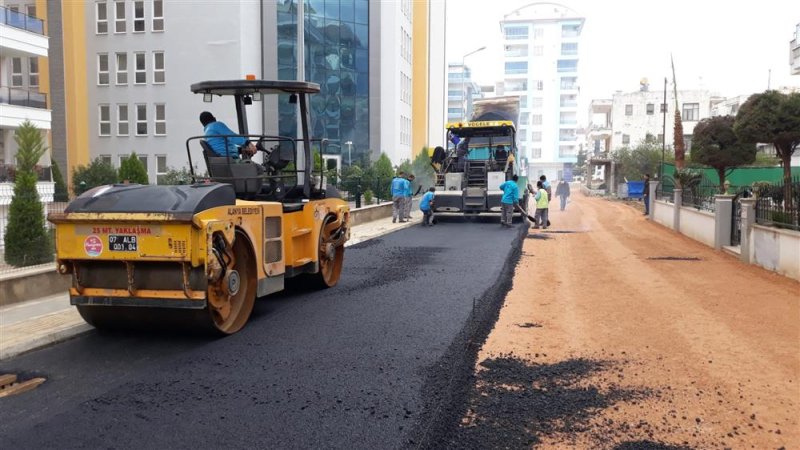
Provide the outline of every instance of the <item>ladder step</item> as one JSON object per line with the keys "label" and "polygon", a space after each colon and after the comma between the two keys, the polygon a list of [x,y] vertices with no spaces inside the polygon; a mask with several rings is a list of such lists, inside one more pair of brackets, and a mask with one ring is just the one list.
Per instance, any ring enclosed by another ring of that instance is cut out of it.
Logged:
{"label": "ladder step", "polygon": [[294,229],[292,232],[292,238],[297,237],[305,235],[310,233],[311,232],[311,228],[297,228],[299,229]]}
{"label": "ladder step", "polygon": [[312,259],[307,257],[308,258],[303,258],[295,260],[293,264],[293,266],[299,266],[304,265],[312,261]]}

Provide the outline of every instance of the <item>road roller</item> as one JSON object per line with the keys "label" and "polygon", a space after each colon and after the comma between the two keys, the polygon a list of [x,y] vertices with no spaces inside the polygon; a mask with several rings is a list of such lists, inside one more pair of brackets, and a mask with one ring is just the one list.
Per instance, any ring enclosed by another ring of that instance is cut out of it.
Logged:
{"label": "road roller", "polygon": [[[215,333],[232,334],[242,329],[250,317],[257,299],[283,290],[288,279],[301,277],[318,288],[332,288],[339,281],[344,259],[344,245],[349,237],[349,206],[332,186],[327,186],[323,165],[314,163],[325,150],[327,141],[309,137],[309,97],[320,90],[316,83],[246,79],[205,81],[191,85],[192,92],[203,96],[204,101],[234,99],[239,133],[189,137],[185,143],[193,184],[172,186],[160,185],[118,184],[95,187],[75,198],[62,213],[49,214],[48,220],[54,224],[58,272],[71,276],[70,301],[89,324],[102,329],[141,328],[160,326],[210,330]],[[299,113],[299,137],[249,133],[247,112],[254,104],[273,109],[277,101],[281,110],[292,108]]]}

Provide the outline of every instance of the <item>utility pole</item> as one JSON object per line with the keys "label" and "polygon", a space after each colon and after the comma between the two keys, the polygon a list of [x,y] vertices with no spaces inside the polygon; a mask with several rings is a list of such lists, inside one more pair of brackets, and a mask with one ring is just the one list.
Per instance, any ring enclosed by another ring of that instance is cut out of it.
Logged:
{"label": "utility pole", "polygon": [[[666,128],[667,97],[667,86],[668,82],[667,77],[664,77],[664,95],[662,107],[663,124],[662,127],[662,153],[661,164],[659,170],[659,182],[663,183],[663,171],[665,159],[665,150]],[[649,189],[646,185],[644,189]]]}

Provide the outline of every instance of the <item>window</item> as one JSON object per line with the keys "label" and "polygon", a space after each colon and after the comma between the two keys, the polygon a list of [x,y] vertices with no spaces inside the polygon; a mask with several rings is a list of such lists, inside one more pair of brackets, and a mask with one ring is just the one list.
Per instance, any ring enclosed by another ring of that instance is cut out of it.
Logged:
{"label": "window", "polygon": [[522,108],[526,108],[527,106],[527,96],[520,96],[520,107]]}
{"label": "window", "polygon": [[155,120],[154,122],[155,130],[154,134],[158,136],[162,136],[166,135],[166,123],[165,104],[155,104]]}
{"label": "window", "polygon": [[505,57],[524,57],[528,55],[528,49],[527,45],[505,45]]}
{"label": "window", "polygon": [[147,127],[147,109],[145,104],[136,104],[136,136],[144,136],[148,134]]}
{"label": "window", "polygon": [[527,140],[527,134],[522,132],[518,134],[520,142],[526,142]]}
{"label": "window", "polygon": [[542,132],[540,131],[533,131],[531,134],[531,141],[534,142],[541,142],[542,140]]}
{"label": "window", "polygon": [[514,80],[505,82],[505,87],[506,91],[527,91],[527,80]]}
{"label": "window", "polygon": [[97,84],[105,86],[109,84],[109,65],[108,54],[102,53],[97,55],[98,56],[97,61],[98,73]]}
{"label": "window", "polygon": [[528,64],[525,60],[520,62],[505,62],[505,74],[509,75],[512,74],[523,74],[527,73],[528,68]]}
{"label": "window", "polygon": [[125,5],[125,1],[116,1],[115,4],[115,33],[125,33],[126,29]]}
{"label": "window", "polygon": [[562,90],[568,90],[577,89],[577,78],[575,77],[562,77],[560,80],[560,86]]}
{"label": "window", "polygon": [[448,114],[455,115],[461,114],[463,110],[461,109],[463,108],[448,108]]}
{"label": "window", "polygon": [[577,105],[577,95],[570,94],[560,95],[560,106],[563,107],[576,107]]}
{"label": "window", "polygon": [[534,125],[542,125],[543,116],[540,114],[535,114],[531,116],[531,124]]}
{"label": "window", "polygon": [[146,58],[145,53],[135,53],[135,75],[134,84],[144,84],[147,82],[146,71]]}
{"label": "window", "polygon": [[116,85],[127,85],[128,81],[127,53],[116,53]]}
{"label": "window", "polygon": [[17,57],[13,58],[12,57],[11,84],[12,87],[18,87],[23,85],[22,58]]}
{"label": "window", "polygon": [[27,15],[32,17],[36,17],[36,6],[34,5],[26,5],[26,13]]}
{"label": "window", "polygon": [[543,46],[534,46],[533,51],[533,55],[536,56],[542,56],[543,54]]}
{"label": "window", "polygon": [[577,113],[575,112],[561,112],[560,115],[560,123],[563,124],[576,124],[577,122]]}
{"label": "window", "polygon": [[112,163],[112,159],[111,155],[99,155],[99,158],[103,163],[113,167]]}
{"label": "window", "polygon": [[562,43],[561,46],[561,55],[564,56],[573,55],[577,55],[578,53],[578,44],[576,43]]}
{"label": "window", "polygon": [[108,18],[107,3],[103,2],[98,2],[95,9],[96,11],[96,34],[108,34]]}
{"label": "window", "polygon": [[28,72],[29,83],[28,83],[30,87],[39,87],[39,66],[38,61],[39,63],[38,57],[30,57],[29,60],[29,74]]}
{"label": "window", "polygon": [[630,135],[624,134],[622,136],[622,144],[624,145],[628,145],[630,142]]}
{"label": "window", "polygon": [[157,84],[161,84],[165,83],[165,69],[164,52],[153,52],[153,82]]}
{"label": "window", "polygon": [[100,104],[99,107],[99,114],[98,118],[99,128],[99,136],[111,136],[111,125],[110,110],[110,106],[106,104]]}
{"label": "window", "polygon": [[577,66],[578,60],[558,60],[557,64],[557,68],[558,72],[577,72]]}
{"label": "window", "polygon": [[536,90],[542,91],[543,89],[543,80],[534,80],[535,91]]}
{"label": "window", "polygon": [[137,157],[142,164],[146,172],[149,172],[148,161],[148,157],[147,155],[137,154]]}
{"label": "window", "polygon": [[117,104],[117,136],[129,136],[129,125],[128,104]]}
{"label": "window", "polygon": [[625,115],[628,116],[632,116],[633,114],[633,105],[631,104],[626,104],[625,107]]}
{"label": "window", "polygon": [[542,157],[542,149],[540,148],[535,147],[531,149],[531,158],[533,158],[537,159]]}
{"label": "window", "polygon": [[509,26],[504,28],[505,39],[510,40],[522,40],[528,38],[528,26]]}
{"label": "window", "polygon": [[667,105],[665,103],[661,103],[663,104],[660,104],[660,113],[663,113],[667,112]]}
{"label": "window", "polygon": [[542,28],[534,28],[533,31],[533,38],[536,39],[542,39],[544,36],[544,29]]}
{"label": "window", "polygon": [[167,164],[167,155],[156,155],[156,176],[157,184],[161,184],[165,181],[164,178],[166,174],[167,174],[169,170]]}
{"label": "window", "polygon": [[658,142],[663,142],[664,140],[664,134],[658,134],[657,138]]}
{"label": "window", "polygon": [[646,106],[646,114],[649,115],[653,115],[654,113],[654,104],[648,103]]}
{"label": "window", "polygon": [[543,105],[543,99],[539,97],[533,97],[532,99],[531,108],[541,108]]}
{"label": "window", "polygon": [[563,145],[559,146],[559,157],[567,157],[576,156],[577,154],[577,150],[576,152],[577,147],[573,145]]}
{"label": "window", "polygon": [[580,25],[562,25],[562,37],[575,37],[579,36],[580,32]]}
{"label": "window", "polygon": [[144,5],[144,1],[134,1],[133,6],[134,11],[133,26],[133,32],[145,32],[145,22]]}
{"label": "window", "polygon": [[163,4],[163,0],[153,0],[152,21],[152,32],[159,32],[164,31]]}
{"label": "window", "polygon": [[[519,116],[519,120],[520,126],[526,125],[528,123],[529,119],[529,113],[527,112],[521,112]],[[520,133],[521,135],[522,131],[520,128]]]}
{"label": "window", "polygon": [[683,109],[682,120],[687,121],[699,121],[699,103],[683,103]]}

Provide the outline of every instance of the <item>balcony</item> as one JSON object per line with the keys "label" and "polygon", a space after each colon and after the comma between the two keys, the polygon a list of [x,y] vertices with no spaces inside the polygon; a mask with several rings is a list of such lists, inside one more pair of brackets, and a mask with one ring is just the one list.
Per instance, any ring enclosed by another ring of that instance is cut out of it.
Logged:
{"label": "balcony", "polygon": [[0,5],[0,24],[4,24],[16,28],[34,33],[43,35],[44,31],[43,20],[15,11],[13,11]]}
{"label": "balcony", "polygon": [[47,99],[46,94],[41,93],[24,89],[4,87],[0,87],[0,104],[46,109],[47,107]]}
{"label": "balcony", "polygon": [[[16,166],[12,164],[0,164],[0,183],[13,183],[16,178]],[[52,181],[51,166],[40,166],[36,165],[34,169],[37,176],[37,181]]]}
{"label": "balcony", "polygon": [[24,121],[29,120],[40,129],[47,130],[51,129],[51,112],[47,108],[47,99],[46,95],[38,92],[21,89],[5,87],[0,87],[0,128],[14,129],[20,126]]}

